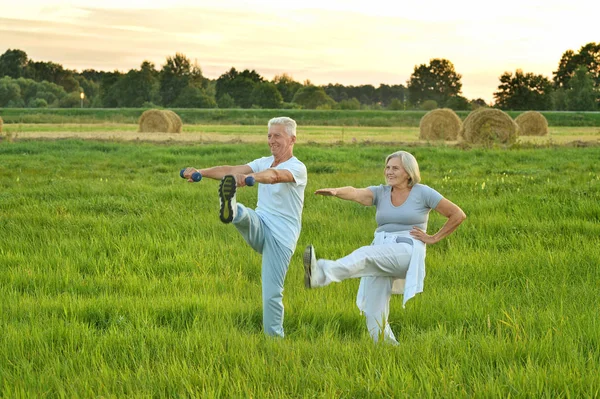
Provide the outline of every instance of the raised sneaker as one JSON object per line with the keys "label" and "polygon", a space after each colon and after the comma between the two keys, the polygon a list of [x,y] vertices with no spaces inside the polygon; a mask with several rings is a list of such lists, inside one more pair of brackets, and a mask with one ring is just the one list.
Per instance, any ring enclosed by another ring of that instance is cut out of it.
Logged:
{"label": "raised sneaker", "polygon": [[237,213],[236,190],[236,178],[232,175],[226,175],[221,180],[219,187],[220,209],[220,220],[224,223],[231,223],[235,217]]}
{"label": "raised sneaker", "polygon": [[304,272],[304,283],[306,288],[313,288],[317,282],[315,281],[316,275],[317,261],[313,245],[308,245],[305,250],[303,254]]}

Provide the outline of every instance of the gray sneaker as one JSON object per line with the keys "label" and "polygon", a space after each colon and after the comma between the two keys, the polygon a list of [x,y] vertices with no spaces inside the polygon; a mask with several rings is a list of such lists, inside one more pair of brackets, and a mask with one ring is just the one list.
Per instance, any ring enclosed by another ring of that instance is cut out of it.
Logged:
{"label": "gray sneaker", "polygon": [[220,209],[220,220],[224,223],[231,223],[235,217],[237,213],[236,190],[236,178],[232,175],[226,175],[221,180],[219,187]]}
{"label": "gray sneaker", "polygon": [[305,270],[304,277],[304,284],[306,288],[313,288],[313,276],[315,269],[317,265],[317,261],[313,245],[308,245],[305,250],[303,254],[304,272]]}

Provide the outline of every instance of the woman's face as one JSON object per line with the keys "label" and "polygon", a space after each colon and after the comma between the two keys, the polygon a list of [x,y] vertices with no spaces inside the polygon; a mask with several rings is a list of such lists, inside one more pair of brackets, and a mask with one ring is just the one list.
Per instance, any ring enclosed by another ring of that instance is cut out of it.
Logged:
{"label": "woman's face", "polygon": [[396,186],[407,184],[409,179],[409,176],[402,165],[400,158],[396,157],[389,159],[384,171],[387,185]]}

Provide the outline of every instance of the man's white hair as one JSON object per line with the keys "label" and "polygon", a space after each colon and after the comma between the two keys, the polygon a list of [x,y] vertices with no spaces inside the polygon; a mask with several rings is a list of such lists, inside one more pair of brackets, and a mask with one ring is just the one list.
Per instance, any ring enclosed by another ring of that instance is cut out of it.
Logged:
{"label": "man's white hair", "polygon": [[272,125],[280,125],[284,126],[284,129],[288,135],[296,137],[296,128],[297,126],[296,121],[288,117],[275,117],[271,119],[270,119],[268,123],[268,125],[269,129]]}

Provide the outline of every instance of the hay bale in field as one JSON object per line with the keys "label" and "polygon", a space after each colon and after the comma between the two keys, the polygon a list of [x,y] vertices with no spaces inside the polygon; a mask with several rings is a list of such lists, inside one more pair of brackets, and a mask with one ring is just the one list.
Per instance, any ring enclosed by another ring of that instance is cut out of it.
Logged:
{"label": "hay bale in field", "polygon": [[519,126],[519,135],[524,136],[543,136],[548,135],[549,131],[548,127],[548,123],[545,117],[540,113],[536,111],[528,111],[521,114],[515,119],[515,123]]}
{"label": "hay bale in field", "polygon": [[181,119],[178,114],[170,110],[164,110],[164,111],[171,120],[171,121],[173,125],[173,133],[181,133],[183,124]]}
{"label": "hay bale in field", "polygon": [[420,131],[419,138],[427,140],[446,140],[453,141],[457,139],[462,127],[462,122],[460,118],[452,109],[446,108],[436,109],[429,112],[421,119],[419,127]]}
{"label": "hay bale in field", "polygon": [[500,110],[491,108],[484,108],[482,107],[470,113],[464,121],[460,136],[463,141],[473,144],[490,144],[494,143],[511,144],[517,141],[518,130],[518,126],[508,114]]}
{"label": "hay bale in field", "polygon": [[174,129],[172,119],[168,116],[166,112],[156,109],[146,110],[140,117],[139,122],[139,132],[154,132],[171,133]]}

